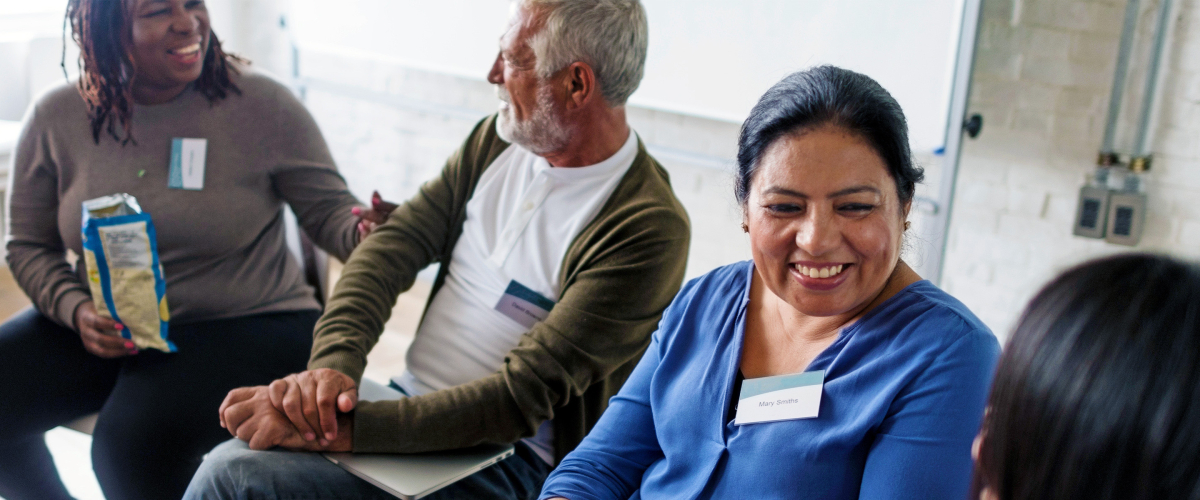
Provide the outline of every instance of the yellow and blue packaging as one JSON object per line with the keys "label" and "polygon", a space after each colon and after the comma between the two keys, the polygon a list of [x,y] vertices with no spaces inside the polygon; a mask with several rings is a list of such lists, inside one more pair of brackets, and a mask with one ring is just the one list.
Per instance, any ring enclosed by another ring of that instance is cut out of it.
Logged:
{"label": "yellow and blue packaging", "polygon": [[134,197],[124,192],[82,202],[82,239],[89,284],[98,314],[114,319],[124,327],[121,331],[122,337],[131,340],[140,349],[150,348],[173,353],[178,349],[169,339],[169,313],[166,296],[166,284],[159,258],[156,240],[156,232],[150,214],[143,213]]}

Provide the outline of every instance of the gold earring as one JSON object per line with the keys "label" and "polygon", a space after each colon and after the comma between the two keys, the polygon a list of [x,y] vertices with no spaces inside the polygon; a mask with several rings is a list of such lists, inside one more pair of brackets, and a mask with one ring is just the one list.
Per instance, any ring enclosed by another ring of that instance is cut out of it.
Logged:
{"label": "gold earring", "polygon": [[911,225],[911,221],[905,221],[904,224],[904,230],[906,230],[910,229]]}
{"label": "gold earring", "polygon": [[741,227],[744,233],[748,233],[749,231],[748,225],[744,222],[741,225]]}

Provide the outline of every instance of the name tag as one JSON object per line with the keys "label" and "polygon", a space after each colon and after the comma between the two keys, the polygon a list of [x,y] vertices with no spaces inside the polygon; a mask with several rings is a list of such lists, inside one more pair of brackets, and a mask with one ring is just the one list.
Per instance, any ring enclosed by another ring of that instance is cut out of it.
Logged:
{"label": "name tag", "polygon": [[743,380],[734,423],[738,425],[818,417],[825,371],[816,371]]}
{"label": "name tag", "polygon": [[202,138],[174,138],[172,142],[172,149],[168,183],[168,187],[176,189],[199,190],[203,189],[205,168],[207,140]]}
{"label": "name tag", "polygon": [[536,322],[545,320],[556,303],[528,288],[513,279],[507,287],[504,294],[494,308],[527,328],[532,328]]}

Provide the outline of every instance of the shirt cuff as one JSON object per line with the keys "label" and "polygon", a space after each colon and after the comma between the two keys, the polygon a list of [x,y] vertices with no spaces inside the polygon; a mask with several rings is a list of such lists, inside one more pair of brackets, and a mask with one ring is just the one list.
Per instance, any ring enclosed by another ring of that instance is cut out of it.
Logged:
{"label": "shirt cuff", "polygon": [[74,323],[76,311],[81,304],[88,301],[92,301],[92,297],[89,293],[79,290],[68,290],[57,303],[56,310],[51,313],[54,319],[64,326],[73,330],[77,329]]}
{"label": "shirt cuff", "polygon": [[399,401],[382,401],[364,402],[360,401],[354,412],[353,444],[353,453],[392,453],[403,452],[399,429]]}

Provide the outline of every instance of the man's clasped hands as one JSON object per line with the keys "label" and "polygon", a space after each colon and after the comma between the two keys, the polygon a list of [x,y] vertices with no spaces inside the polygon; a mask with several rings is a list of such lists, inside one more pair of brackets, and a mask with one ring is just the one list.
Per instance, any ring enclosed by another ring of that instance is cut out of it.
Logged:
{"label": "man's clasped hands", "polygon": [[346,452],[352,449],[353,419],[350,413],[358,403],[358,390],[354,380],[342,373],[328,368],[322,368],[290,375],[265,386],[243,387],[230,392],[219,407],[220,424],[234,436],[246,442],[253,450],[267,450],[276,446],[296,450]]}

